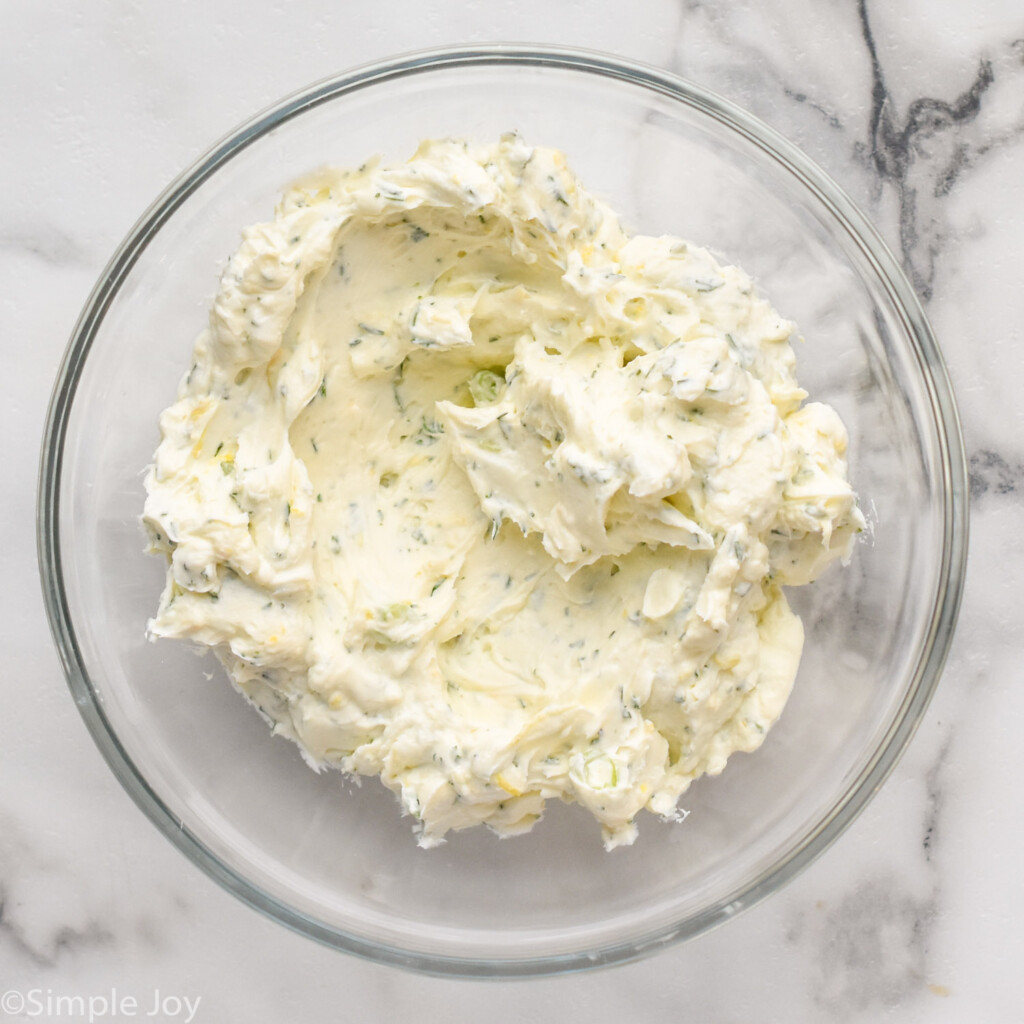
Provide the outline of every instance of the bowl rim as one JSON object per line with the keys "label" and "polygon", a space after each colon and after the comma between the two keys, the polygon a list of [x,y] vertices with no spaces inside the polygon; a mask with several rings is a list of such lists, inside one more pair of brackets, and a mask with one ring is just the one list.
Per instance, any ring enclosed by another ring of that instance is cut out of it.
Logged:
{"label": "bowl rim", "polygon": [[[962,430],[947,370],[920,302],[891,250],[845,192],[797,147],[753,115],[707,89],[670,72],[631,59],[598,51],[533,44],[497,43],[421,50],[359,65],[294,92],[240,124],[178,175],[142,214],[102,271],[73,329],[53,386],[42,439],[37,494],[37,554],[47,618],[69,688],[93,740],[121,785],[160,832],[206,874],[251,907],[305,936],[371,961],[443,976],[504,978],[564,973],[634,960],[707,931],[766,898],[815,861],[857,817],[888,776],[917,729],[934,692],[950,648],[962,598],[968,543],[968,484]],[[939,455],[945,501],[938,582],[928,630],[907,691],[872,756],[824,816],[757,877],[686,920],[659,925],[648,934],[583,950],[508,959],[428,953],[343,932],[269,895],[214,854],[164,802],[135,765],[104,713],[103,702],[86,669],[66,595],[60,534],[60,506],[65,440],[80,376],[102,321],[143,250],[183,202],[233,156],[273,129],[319,105],[376,84],[441,69],[505,66],[555,69],[627,82],[680,102],[754,144],[793,175],[851,236],[890,298],[911,344],[928,396]]]}

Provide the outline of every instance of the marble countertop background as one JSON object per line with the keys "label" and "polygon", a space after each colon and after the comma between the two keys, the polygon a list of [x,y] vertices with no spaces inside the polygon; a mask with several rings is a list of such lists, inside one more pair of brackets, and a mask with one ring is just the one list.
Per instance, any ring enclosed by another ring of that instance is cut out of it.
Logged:
{"label": "marble countertop background", "polygon": [[[1024,576],[1024,373],[1024,11],[1019,0],[630,0],[505,0],[422,0],[144,3],[127,0],[4,0],[0,58],[0,338],[3,349],[0,627],[4,696],[0,727],[0,994],[3,1020],[88,1019],[53,1001],[61,996],[132,997],[137,1011],[96,1020],[140,1018],[207,1022],[356,1021],[569,1021],[1004,1022],[1024,1021],[1024,989],[1017,974],[1024,953],[1020,771],[1024,764],[1024,648],[1015,583]],[[960,626],[942,684],[911,747],[873,803],[831,850],[786,889],[723,928],[643,962],[590,974],[528,982],[479,983],[432,979],[363,963],[298,937],[244,907],[183,859],[139,813],[102,762],[69,696],[42,612],[34,548],[35,475],[49,388],[76,316],[107,258],[151,199],[210,143],[254,111],[310,81],[367,60],[425,46],[495,40],[555,43],[607,50],[677,71],[744,106],[805,148],[875,220],[922,296],[949,365],[964,421],[972,494],[971,558]]]}

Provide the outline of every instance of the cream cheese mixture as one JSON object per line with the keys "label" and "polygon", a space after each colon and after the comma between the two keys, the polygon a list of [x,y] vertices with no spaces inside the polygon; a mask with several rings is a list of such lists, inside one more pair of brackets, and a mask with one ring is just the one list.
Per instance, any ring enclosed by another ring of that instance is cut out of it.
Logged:
{"label": "cream cheese mixture", "polygon": [[273,221],[250,228],[227,268],[176,402],[164,414],[144,512],[152,549],[169,558],[168,581],[149,633],[213,646],[235,684],[313,764],[381,778],[416,819],[420,845],[435,846],[448,831],[483,822],[502,835],[529,830],[551,797],[580,803],[599,821],[607,848],[633,841],[641,808],[671,818],[692,779],[721,772],[731,752],[757,749],[784,706],[799,664],[803,634],[781,588],[809,582],[850,547],[863,522],[846,476],[844,427],[831,407],[805,401],[794,375],[793,332],[740,270],[677,238],[626,235],[613,212],[583,189],[560,155],[508,135],[489,148],[453,141],[426,142],[408,163],[319,173],[288,190]]}

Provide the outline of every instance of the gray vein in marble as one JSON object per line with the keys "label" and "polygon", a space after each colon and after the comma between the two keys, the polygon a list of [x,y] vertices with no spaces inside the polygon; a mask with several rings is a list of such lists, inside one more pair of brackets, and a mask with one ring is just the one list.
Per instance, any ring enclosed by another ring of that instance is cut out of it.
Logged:
{"label": "gray vein in marble", "polygon": [[843,130],[844,126],[842,121],[838,114],[828,108],[823,104],[814,100],[804,92],[787,86],[782,90],[787,97],[797,103],[806,105],[818,113],[829,127],[839,130]]}
{"label": "gray vein in marble", "polygon": [[82,830],[78,809],[65,808],[65,835],[77,837],[75,845],[54,841],[55,832],[38,828],[38,806],[0,806],[0,969],[19,963],[28,971],[57,971],[84,958],[126,951],[150,950],[160,954],[175,927],[188,927],[191,908],[182,894],[164,889],[159,858],[140,858],[142,867],[134,871],[135,880],[149,885],[151,898],[143,905],[119,901],[120,883],[111,883],[106,867],[135,852],[134,841],[123,835],[108,836],[92,823]]}
{"label": "gray vein in marble", "polygon": [[919,827],[913,830],[914,846],[895,840],[890,865],[877,866],[858,878],[833,908],[820,901],[793,914],[783,937],[789,945],[806,950],[813,963],[810,979],[813,1001],[824,1017],[836,1021],[877,1019],[887,1013],[910,1014],[912,1005],[942,989],[933,986],[932,937],[943,912],[942,828],[946,807],[945,775],[953,746],[954,729],[949,727],[921,777],[924,789]]}
{"label": "gray vein in marble", "polygon": [[897,1007],[924,993],[927,978],[926,937],[936,918],[937,900],[934,891],[921,897],[910,894],[903,881],[895,874],[880,874],[865,880],[844,898],[836,910],[828,913],[818,955],[819,970],[814,993],[815,1003],[838,1020],[868,1011]]}
{"label": "gray vein in marble", "polygon": [[[681,16],[700,16],[730,59],[728,79],[744,93],[749,93],[752,109],[758,106],[757,101],[771,95],[771,89],[765,89],[770,84],[781,95],[814,111],[829,128],[842,132],[846,127],[840,113],[820,97],[812,96],[803,81],[798,87],[790,78],[791,64],[777,61],[763,49],[761,39],[749,40],[736,31],[729,8],[707,3],[707,0],[682,0],[680,6]],[[681,54],[683,32],[679,31],[680,44],[669,66],[679,74],[688,77],[692,72]],[[761,110],[762,117],[767,114],[767,110]]]}
{"label": "gray vein in marble", "polygon": [[52,224],[43,222],[18,225],[6,225],[0,229],[0,253],[10,253],[16,256],[33,258],[54,266],[93,268],[93,261],[89,254],[70,236]]}
{"label": "gray vein in marble", "polygon": [[[980,157],[1024,135],[1024,105],[1017,119],[1005,130],[994,133],[978,123],[983,103],[996,81],[995,63],[988,57],[980,57],[974,81],[952,101],[921,96],[910,103],[902,123],[898,119],[873,34],[867,0],[857,0],[862,36],[871,61],[872,89],[869,154],[880,181],[895,187],[899,204],[899,237],[902,260],[915,288],[926,302],[932,297],[937,264],[949,234],[942,217],[929,204],[929,199],[938,199],[948,194],[964,171],[974,165]],[[1024,57],[1024,45],[1019,38],[1008,45],[1007,51],[1019,65]]]}
{"label": "gray vein in marble", "polygon": [[[0,813],[0,931],[0,951],[6,944],[39,967],[53,967],[63,955],[85,948],[111,944],[113,934],[95,918],[81,921],[76,924],[60,923],[36,936],[26,924],[39,910],[39,893],[33,893],[33,884],[22,885],[26,873],[49,876],[55,867],[13,815]],[[54,891],[52,878],[47,894],[52,898]]]}
{"label": "gray vein in marble", "polygon": [[982,496],[992,493],[1000,496],[1014,494],[1019,490],[1024,479],[1024,461],[1012,466],[1005,457],[998,452],[990,449],[982,449],[975,452],[970,456],[968,469],[970,493],[973,505]]}
{"label": "gray vein in marble", "polygon": [[[782,51],[804,5],[771,12],[752,6],[711,5],[704,0],[680,0],[685,17],[672,66],[682,74],[710,75],[752,110],[784,130],[838,172],[846,187],[877,210],[883,195],[894,197],[896,246],[909,279],[925,301],[931,300],[938,270],[950,254],[954,233],[950,214],[941,202],[984,157],[1024,138],[1024,23],[1008,24],[1001,38],[996,25],[982,51],[956,66],[949,95],[923,95],[910,66],[883,54],[902,38],[874,25],[868,0],[833,5],[827,17],[819,5],[805,14],[809,32],[818,34],[834,60],[822,61],[819,47]],[[800,107],[813,115],[824,130],[813,127],[803,139],[807,125],[792,115]],[[914,48],[896,45],[896,51],[905,59]],[[911,96],[900,108],[895,92]]]}
{"label": "gray vein in marble", "polygon": [[[930,863],[937,854],[942,837],[941,826],[945,802],[945,792],[942,776],[947,763],[953,738],[953,732],[950,728],[925,776],[925,796],[926,800],[922,844],[925,860]],[[933,892],[938,898],[938,883],[937,879]]]}
{"label": "gray vein in marble", "polygon": [[67,927],[61,928],[48,938],[47,949],[42,950],[30,941],[16,922],[9,921],[5,913],[7,901],[2,885],[0,885],[0,935],[8,939],[13,946],[37,966],[50,968],[55,967],[64,955],[74,953],[80,949],[91,948],[100,945],[109,945],[114,937],[97,922],[82,930]]}

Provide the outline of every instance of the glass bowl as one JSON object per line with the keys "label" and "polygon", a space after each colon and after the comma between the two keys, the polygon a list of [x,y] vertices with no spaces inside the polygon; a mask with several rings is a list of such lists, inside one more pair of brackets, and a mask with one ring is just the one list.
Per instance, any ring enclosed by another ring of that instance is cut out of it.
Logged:
{"label": "glass bowl", "polygon": [[[74,698],[102,754],[141,809],[193,862],[248,904],[300,932],[369,959],[437,973],[501,976],[556,972],[632,959],[699,933],[766,897],[828,847],[874,794],[922,719],[950,643],[962,588],[967,536],[966,470],[955,405],[939,352],[913,291],[877,234],[836,185],[796,149],[754,118],[697,86],[657,70],[594,53],[502,47],[417,54],[357,69],[312,87],[245,123],[174,182],[143,216],[107,266],[80,317],[55,385],[42,452],[38,521],[41,571],[49,618]],[[436,850],[419,849],[394,797],[373,779],[356,786],[334,771],[316,775],[233,691],[216,662],[174,642],[148,643],[145,628],[162,588],[163,563],[143,553],[142,474],[156,447],[158,414],[173,399],[223,266],[245,226],[270,217],[278,194],[293,179],[323,164],[358,165],[371,155],[407,158],[423,137],[458,136],[488,142],[514,127],[531,143],[563,149],[586,187],[607,199],[632,231],[673,234],[705,244],[751,273],[783,315],[795,320],[807,342],[798,346],[799,379],[812,397],[835,405],[850,431],[850,472],[870,524],[847,569],[832,567],[818,583],[790,593],[807,631],[805,654],[790,703],[760,752],[734,755],[722,777],[699,779],[681,801],[690,818],[674,825],[645,814],[636,845],[605,853],[595,823],[579,808],[554,804],[531,834],[502,841],[483,828],[457,833]]]}

